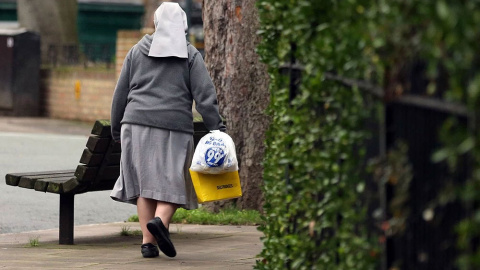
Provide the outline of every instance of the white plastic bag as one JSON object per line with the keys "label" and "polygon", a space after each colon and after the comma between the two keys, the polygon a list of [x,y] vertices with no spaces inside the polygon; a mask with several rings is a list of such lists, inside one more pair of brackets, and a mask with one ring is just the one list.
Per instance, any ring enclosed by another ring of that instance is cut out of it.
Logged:
{"label": "white plastic bag", "polygon": [[201,138],[195,150],[191,166],[190,168],[192,171],[209,174],[220,174],[228,172],[238,171],[238,164],[236,156],[235,147],[234,143],[231,137],[227,134],[218,130],[213,130]]}

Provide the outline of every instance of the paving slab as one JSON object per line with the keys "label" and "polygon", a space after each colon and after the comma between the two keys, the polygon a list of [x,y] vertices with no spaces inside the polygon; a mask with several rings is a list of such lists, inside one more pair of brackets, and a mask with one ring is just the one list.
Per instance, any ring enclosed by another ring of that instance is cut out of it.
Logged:
{"label": "paving slab", "polygon": [[57,119],[41,117],[14,117],[0,116],[0,131],[3,132],[29,133],[44,134],[78,135],[89,136],[92,128],[95,121],[81,121]]}
{"label": "paving slab", "polygon": [[[140,231],[139,223],[114,222],[110,223],[87,225],[75,225],[75,245],[58,245],[58,229],[54,229],[0,234],[0,270],[7,269],[154,269],[231,269],[236,270],[253,269],[257,258],[263,247],[260,238],[263,234],[254,226],[222,226],[206,225],[172,224],[170,229],[171,237],[177,251],[177,257],[169,258],[162,254],[158,257],[146,259],[142,257],[140,252],[141,236],[120,236],[121,230]],[[89,136],[93,123],[35,117],[0,117],[0,132],[10,133],[16,136],[27,136],[23,134],[44,134],[74,135],[83,141],[83,137]],[[26,224],[17,224],[27,227],[29,222],[35,224],[38,213],[26,215],[32,219],[21,218]],[[39,246],[32,247],[29,241],[38,239]],[[9,165],[7,169],[14,171],[19,170],[13,165]],[[56,199],[51,211],[58,211]],[[26,204],[24,209],[29,209],[32,204]],[[47,215],[42,211],[41,216]]]}
{"label": "paving slab", "polygon": [[[0,269],[144,269],[158,268],[171,269],[252,269],[262,248],[260,237],[262,236],[255,226],[231,226],[172,224],[170,229],[172,241],[176,247],[177,257],[170,258],[162,254],[156,258],[143,258],[140,253],[141,235],[121,236],[122,229],[134,232],[140,230],[139,223],[118,222],[114,223],[75,226],[75,245],[58,245],[58,229],[46,230],[0,235]],[[38,239],[39,246],[32,247],[29,240]]]}
{"label": "paving slab", "polygon": [[[90,132],[93,126],[93,122],[87,125],[82,122],[43,118],[28,118],[0,117],[0,173],[1,177],[0,186],[1,193],[0,198],[0,234],[57,228],[59,220],[59,198],[58,194],[39,192],[23,188],[6,185],[5,176],[8,173],[35,172],[61,170],[75,170],[79,163],[80,158],[86,146]],[[75,224],[79,225],[118,222],[128,219],[131,215],[136,214],[136,206],[117,202],[111,200],[109,191],[99,191],[75,195]]]}

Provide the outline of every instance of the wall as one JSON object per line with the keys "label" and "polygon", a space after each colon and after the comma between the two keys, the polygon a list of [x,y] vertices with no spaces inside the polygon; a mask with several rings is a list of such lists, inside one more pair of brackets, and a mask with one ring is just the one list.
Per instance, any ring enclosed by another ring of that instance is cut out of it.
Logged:
{"label": "wall", "polygon": [[[110,114],[112,98],[118,77],[122,67],[124,59],[129,50],[147,33],[151,34],[154,29],[146,29],[141,31],[132,30],[118,31],[117,35],[115,69],[110,69],[95,67],[86,69],[81,66],[50,69],[43,69],[41,72],[41,86],[40,90],[42,98],[41,102],[42,116],[53,118],[86,121],[93,121],[97,119],[110,119]],[[195,117],[200,115],[192,108]]]}
{"label": "wall", "polygon": [[119,31],[117,35],[117,41],[116,62],[115,69],[95,68],[85,69],[81,66],[77,67],[68,67],[44,70],[41,71],[42,114],[47,117],[62,119],[78,120],[83,121],[93,121],[97,119],[110,119],[110,114],[112,98],[118,76],[121,70],[125,56],[133,45],[143,36],[143,32],[131,30],[133,31]]}
{"label": "wall", "polygon": [[143,31],[127,30],[117,31],[116,55],[116,74],[117,78],[120,73],[125,57],[130,49],[142,38],[144,34],[147,30]]}
{"label": "wall", "polygon": [[83,70],[79,68],[73,68],[66,70],[42,70],[42,82],[41,91],[43,95],[43,111],[45,116],[53,118],[88,121],[93,121],[97,119],[110,119],[110,113],[112,97],[116,82],[115,74],[114,70],[107,71],[89,70]]}

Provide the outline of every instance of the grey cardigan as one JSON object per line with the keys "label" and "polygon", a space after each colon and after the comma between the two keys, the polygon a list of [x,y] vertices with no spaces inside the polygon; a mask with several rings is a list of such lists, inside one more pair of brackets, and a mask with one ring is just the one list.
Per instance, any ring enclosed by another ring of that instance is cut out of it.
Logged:
{"label": "grey cardigan", "polygon": [[206,68],[202,57],[196,48],[188,43],[188,59],[173,57],[149,57],[148,53],[152,40],[152,35],[145,35],[136,45],[131,48],[126,57],[114,92],[112,104],[111,117],[112,136],[115,141],[119,141],[121,124],[126,123],[143,125],[189,133],[193,133],[193,125],[192,104],[195,99],[196,109],[201,115],[206,126],[209,130],[226,130],[219,113],[216,91]]}

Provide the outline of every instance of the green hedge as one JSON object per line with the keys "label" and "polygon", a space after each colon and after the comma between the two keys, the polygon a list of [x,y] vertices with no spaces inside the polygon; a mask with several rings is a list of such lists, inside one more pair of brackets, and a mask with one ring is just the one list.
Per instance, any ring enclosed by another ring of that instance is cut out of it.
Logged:
{"label": "green hedge", "polygon": [[[369,42],[363,34],[367,20],[361,16],[357,16],[360,9],[351,9],[350,1],[282,1],[264,0],[257,3],[260,13],[262,42],[258,49],[261,59],[269,66],[271,102],[268,110],[274,121],[267,133],[267,147],[264,168],[265,216],[266,224],[259,229],[266,235],[263,240],[264,248],[256,265],[256,269],[372,269],[378,252],[367,236],[365,225],[366,211],[361,199],[361,194],[365,188],[364,180],[360,176],[364,169],[361,165],[365,151],[361,144],[367,136],[362,124],[369,113],[365,108],[364,94],[355,88],[345,87],[337,82],[325,80],[324,72],[333,71],[340,75],[355,78],[370,76],[370,58],[362,52]],[[295,98],[290,102],[289,81],[288,76],[280,76],[279,71],[282,64],[288,64],[293,56],[303,67],[301,83]]]}
{"label": "green hedge", "polygon": [[[360,145],[366,137],[362,122],[371,114],[365,106],[366,95],[355,89],[344,87],[325,78],[326,71],[345,77],[366,80],[383,87],[388,94],[408,90],[401,76],[403,70],[417,60],[428,64],[425,76],[428,81],[427,95],[434,95],[438,91],[437,78],[447,76],[448,81],[443,99],[466,104],[473,120],[469,128],[460,130],[453,121],[447,122],[441,134],[446,146],[433,157],[438,162],[447,160],[454,170],[461,155],[467,154],[473,158],[473,173],[466,185],[459,186],[456,195],[470,205],[480,205],[480,147],[479,124],[475,119],[480,119],[480,75],[479,71],[480,1],[436,0],[357,0],[339,1],[261,0],[257,2],[261,25],[258,33],[263,38],[257,52],[269,68],[271,101],[268,112],[274,120],[267,134],[264,178],[265,182],[265,225],[260,228],[264,233],[264,248],[256,265],[256,269],[374,269],[378,258],[375,243],[368,238],[364,228],[366,213],[360,199],[364,188],[362,158],[364,150]],[[471,216],[458,225],[460,255],[458,262],[459,269],[476,269],[480,267],[480,250],[471,245],[471,239],[480,237],[480,209],[474,208]],[[279,74],[280,65],[291,62],[292,56],[303,66],[301,86],[294,100],[289,102],[289,78]],[[296,48],[292,55],[292,43]]]}

